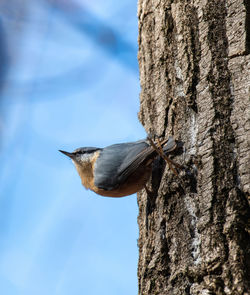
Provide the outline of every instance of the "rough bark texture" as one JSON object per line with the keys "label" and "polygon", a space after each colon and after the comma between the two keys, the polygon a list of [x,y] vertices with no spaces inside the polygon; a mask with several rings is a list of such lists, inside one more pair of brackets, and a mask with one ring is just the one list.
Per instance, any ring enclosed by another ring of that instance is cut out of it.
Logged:
{"label": "rough bark texture", "polygon": [[160,161],[156,164],[149,186],[153,193],[148,196],[145,190],[138,194],[139,213],[138,222],[140,231],[138,276],[139,280],[139,294],[194,294],[250,294],[250,238],[249,233],[250,157],[250,0],[228,0],[139,0],[138,8],[139,26],[139,57],[141,88],[141,108],[138,116],[147,131],[162,136],[173,135],[184,142],[183,154],[175,157],[175,161],[187,166],[186,172],[181,172],[182,184],[174,174]]}

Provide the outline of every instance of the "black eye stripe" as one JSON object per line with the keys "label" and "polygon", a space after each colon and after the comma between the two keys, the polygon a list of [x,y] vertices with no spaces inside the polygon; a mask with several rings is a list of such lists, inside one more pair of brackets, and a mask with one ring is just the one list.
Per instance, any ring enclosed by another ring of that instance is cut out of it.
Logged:
{"label": "black eye stripe", "polygon": [[91,151],[78,151],[74,153],[78,154],[89,154],[93,152]]}
{"label": "black eye stripe", "polygon": [[73,153],[77,155],[88,154],[94,153],[95,151],[99,150],[99,148],[89,147],[85,148],[82,148],[76,149]]}

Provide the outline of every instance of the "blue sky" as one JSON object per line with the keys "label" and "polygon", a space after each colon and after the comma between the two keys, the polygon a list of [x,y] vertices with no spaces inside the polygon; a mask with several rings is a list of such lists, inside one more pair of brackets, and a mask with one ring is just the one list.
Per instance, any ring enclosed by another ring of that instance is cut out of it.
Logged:
{"label": "blue sky", "polygon": [[137,2],[130,0],[123,1],[79,0],[60,0],[12,1],[3,0],[0,5],[0,31],[1,45],[0,54],[5,66],[0,74],[1,89],[0,96],[0,252],[0,275],[1,295],[58,294],[62,295],[93,294],[137,294],[137,261],[138,257],[137,240],[138,236],[137,219],[138,209],[135,195],[118,199],[102,197],[84,189],[71,161],[58,152],[58,148],[69,151],[82,146],[95,146],[102,147],[113,143],[137,140],[146,136],[145,132],[137,118],[139,107],[139,77],[137,61]]}

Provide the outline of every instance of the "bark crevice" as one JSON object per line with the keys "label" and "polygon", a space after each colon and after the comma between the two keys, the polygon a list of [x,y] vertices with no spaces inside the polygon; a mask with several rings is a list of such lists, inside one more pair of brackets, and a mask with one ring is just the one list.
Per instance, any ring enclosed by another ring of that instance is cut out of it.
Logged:
{"label": "bark crevice", "polygon": [[[249,44],[249,7],[244,1],[226,0],[158,1],[157,3],[144,0],[139,0],[139,58],[141,85],[141,106],[139,118],[147,130],[166,137],[171,135],[184,142],[183,153],[174,155],[174,160],[184,165],[187,170],[180,172],[181,182],[160,160],[152,176],[151,184],[154,194],[148,196],[143,192],[138,195],[139,214],[138,221],[140,230],[138,275],[139,279],[139,294],[193,294],[228,294],[239,295],[250,291],[249,283],[250,271],[250,246],[249,223],[250,212],[247,198],[250,194],[250,141],[250,119],[246,116],[249,111],[250,86],[250,55],[246,55]],[[142,15],[150,11],[146,18]]]}

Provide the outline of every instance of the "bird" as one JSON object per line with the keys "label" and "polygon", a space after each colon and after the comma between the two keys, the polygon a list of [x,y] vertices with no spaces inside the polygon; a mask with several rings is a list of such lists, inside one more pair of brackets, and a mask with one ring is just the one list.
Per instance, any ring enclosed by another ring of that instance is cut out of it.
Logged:
{"label": "bird", "polygon": [[[116,198],[123,197],[136,193],[145,187],[148,180],[149,180],[152,170],[153,162],[159,153],[157,146],[153,143],[151,138],[147,137],[146,139],[130,142],[114,144],[103,148],[91,147],[86,147],[78,148],[72,152],[60,150],[59,151],[69,157],[72,161],[81,179],[82,185],[87,189],[93,190],[96,194],[107,197],[112,197]],[[169,153],[176,149],[177,143],[171,135],[168,139],[161,142],[158,140],[160,150],[165,154]]]}

